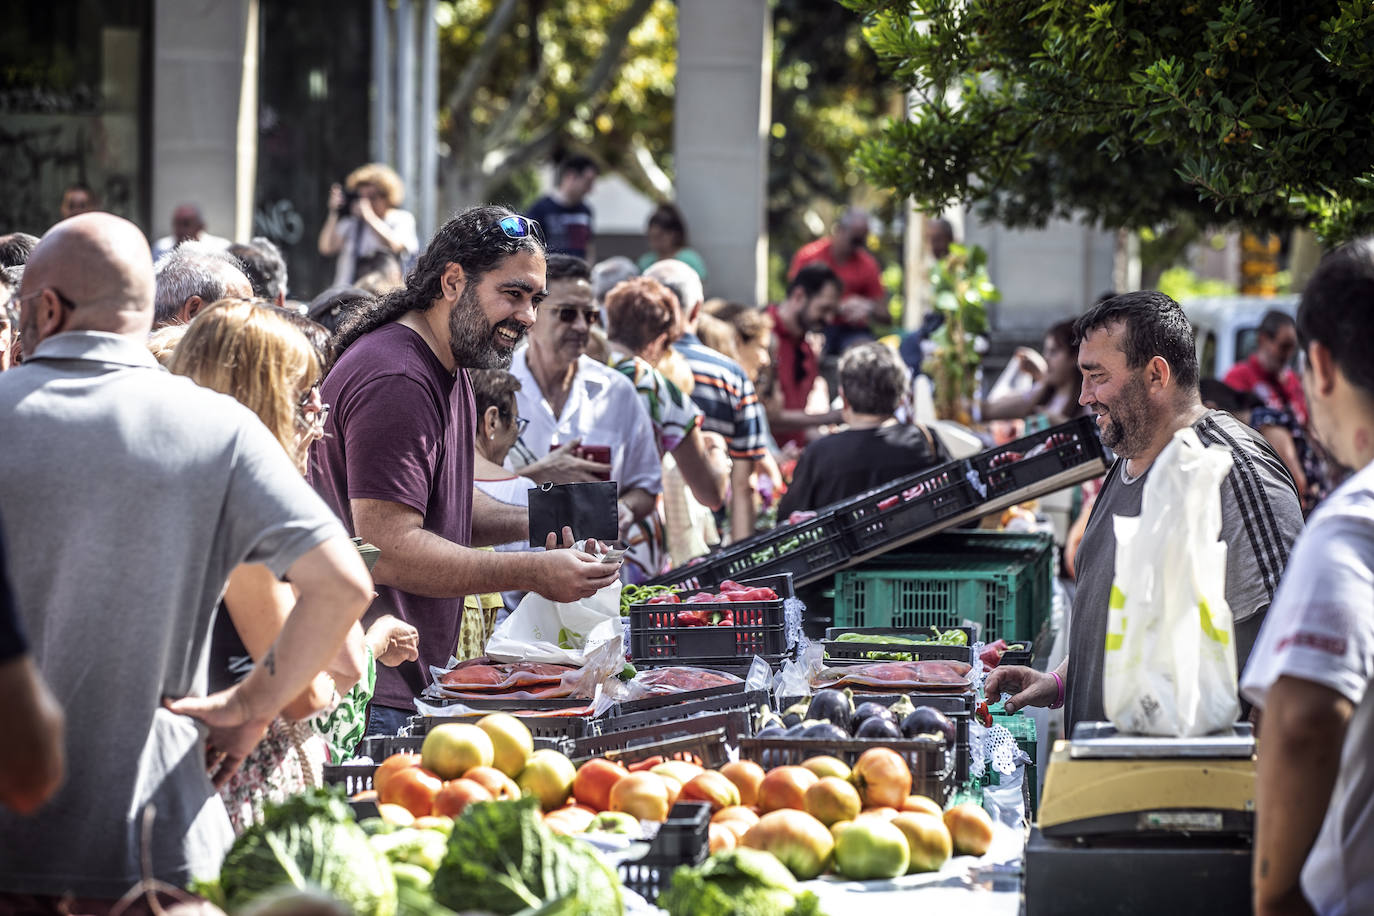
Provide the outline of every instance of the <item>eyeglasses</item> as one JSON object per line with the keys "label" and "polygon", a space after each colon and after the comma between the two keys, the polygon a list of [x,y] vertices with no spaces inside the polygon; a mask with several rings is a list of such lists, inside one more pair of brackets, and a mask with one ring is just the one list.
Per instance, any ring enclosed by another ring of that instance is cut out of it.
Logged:
{"label": "eyeglasses", "polygon": [[516,426],[517,439],[520,437],[528,426],[530,422],[526,417],[518,416],[513,419]]}
{"label": "eyeglasses", "polygon": [[20,297],[14,297],[10,302],[17,307],[21,306],[23,302],[41,295],[45,290],[51,290],[62,306],[68,310],[73,311],[77,308],[77,304],[69,299],[54,287],[44,287],[30,294]]}
{"label": "eyeglasses", "polygon": [[479,238],[484,238],[494,230],[499,229],[507,238],[520,239],[532,237],[544,245],[544,236],[540,224],[535,220],[522,216],[515,215],[504,218],[483,230]]}
{"label": "eyeglasses", "polygon": [[580,314],[588,326],[599,326],[601,322],[599,311],[595,308],[581,308],[573,306],[557,307],[547,307],[546,312],[557,316],[561,322],[572,324]]}
{"label": "eyeglasses", "polygon": [[330,412],[330,405],[318,403],[316,399],[319,392],[318,384],[307,389],[298,402],[298,419],[308,433],[314,436],[322,435],[324,427]]}

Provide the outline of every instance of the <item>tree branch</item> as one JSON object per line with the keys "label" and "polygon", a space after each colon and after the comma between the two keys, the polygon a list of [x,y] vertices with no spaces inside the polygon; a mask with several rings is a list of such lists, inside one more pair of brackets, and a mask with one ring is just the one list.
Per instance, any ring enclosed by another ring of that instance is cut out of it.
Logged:
{"label": "tree branch", "polygon": [[562,128],[572,117],[576,110],[598,95],[615,72],[620,57],[625,48],[629,34],[643,19],[655,0],[634,0],[607,30],[602,54],[573,98],[559,107],[559,113],[553,118],[527,143],[512,151],[492,170],[487,179],[489,184],[497,184],[512,172],[547,152],[555,143]]}
{"label": "tree branch", "polygon": [[536,66],[522,78],[508,98],[508,103],[504,111],[494,121],[482,137],[477,141],[482,149],[496,149],[512,141],[512,134],[532,108],[534,97],[534,91],[543,81],[547,73],[546,59],[541,55],[538,59]]}
{"label": "tree branch", "polygon": [[464,69],[454,89],[446,101],[446,106],[456,118],[462,116],[469,106],[483,78],[487,73],[498,52],[501,39],[514,17],[519,0],[502,0],[501,5],[494,11],[485,28],[481,44],[476,54]]}

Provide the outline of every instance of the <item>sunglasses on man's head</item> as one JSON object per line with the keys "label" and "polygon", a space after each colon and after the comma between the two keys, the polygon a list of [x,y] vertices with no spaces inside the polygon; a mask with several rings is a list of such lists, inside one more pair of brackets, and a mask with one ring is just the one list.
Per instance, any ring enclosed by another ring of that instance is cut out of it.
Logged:
{"label": "sunglasses on man's head", "polygon": [[543,244],[544,238],[540,224],[535,220],[523,216],[515,215],[503,218],[483,231],[482,235],[484,236],[498,229],[508,238],[514,239],[533,238]]}

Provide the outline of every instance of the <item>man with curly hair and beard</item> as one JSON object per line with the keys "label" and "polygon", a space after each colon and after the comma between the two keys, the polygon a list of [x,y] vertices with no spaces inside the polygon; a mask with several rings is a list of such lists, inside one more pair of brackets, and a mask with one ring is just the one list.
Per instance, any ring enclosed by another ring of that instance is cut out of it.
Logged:
{"label": "man with curly hair and beard", "polygon": [[618,565],[573,549],[498,554],[471,548],[514,541],[527,531],[527,514],[473,491],[475,405],[466,369],[506,369],[547,293],[545,253],[536,224],[501,207],[475,207],[457,215],[438,231],[402,288],[343,315],[336,338],[337,361],[323,384],[322,397],[333,408],[311,459],[311,481],[353,533],[382,552],[373,574],[379,592],[365,620],[390,612],[419,630],[419,660],[379,670],[367,734],[395,734],[413,711],[413,700],[429,682],[429,666],[445,667],[458,639],[466,595],[511,590],[533,591],[558,601],[578,601],[616,580]]}

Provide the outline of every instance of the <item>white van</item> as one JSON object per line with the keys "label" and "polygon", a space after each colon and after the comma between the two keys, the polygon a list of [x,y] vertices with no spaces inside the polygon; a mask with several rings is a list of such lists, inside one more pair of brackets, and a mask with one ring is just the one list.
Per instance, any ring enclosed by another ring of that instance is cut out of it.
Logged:
{"label": "white van", "polygon": [[1200,378],[1223,378],[1231,367],[1249,357],[1256,347],[1258,327],[1265,313],[1274,308],[1296,317],[1299,299],[1296,295],[1274,297],[1236,296],[1192,299],[1179,303],[1195,329],[1200,373]]}

